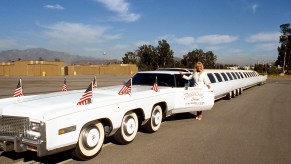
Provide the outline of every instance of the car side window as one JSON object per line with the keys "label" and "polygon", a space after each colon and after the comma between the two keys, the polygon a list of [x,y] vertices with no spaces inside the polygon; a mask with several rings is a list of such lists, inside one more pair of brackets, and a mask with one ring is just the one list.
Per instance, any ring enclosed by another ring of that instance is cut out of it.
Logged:
{"label": "car side window", "polygon": [[[176,87],[185,87],[185,85],[194,86],[194,79],[190,79],[189,81],[183,78],[182,79],[183,75],[175,75],[176,85]],[[191,74],[186,74],[184,75],[188,76]]]}
{"label": "car side window", "polygon": [[209,79],[211,83],[216,83],[216,81],[212,73],[207,73]]}
{"label": "car side window", "polygon": [[222,77],[223,75],[224,81],[228,81],[228,79],[225,73],[221,73]]}
{"label": "car side window", "polygon": [[228,71],[227,74],[230,80],[234,80],[233,79],[230,73]]}
{"label": "car side window", "polygon": [[223,81],[219,73],[214,73],[214,74],[219,82],[222,82]]}

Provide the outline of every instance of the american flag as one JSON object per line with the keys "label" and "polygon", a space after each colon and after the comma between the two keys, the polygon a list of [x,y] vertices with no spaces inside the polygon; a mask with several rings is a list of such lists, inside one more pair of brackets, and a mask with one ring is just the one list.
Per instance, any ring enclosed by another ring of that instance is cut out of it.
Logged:
{"label": "american flag", "polygon": [[82,96],[77,104],[78,105],[86,105],[91,103],[92,101],[92,95],[93,97],[92,88],[93,84],[92,81]]}
{"label": "american flag", "polygon": [[23,88],[22,84],[21,79],[20,79],[14,92],[14,95],[12,96],[17,97],[23,96]]}
{"label": "american flag", "polygon": [[127,94],[127,93],[131,94],[132,86],[132,78],[130,78],[121,89],[118,94],[120,95]]}
{"label": "american flag", "polygon": [[96,77],[95,75],[93,82],[93,88],[97,88],[97,82]]}
{"label": "american flag", "polygon": [[62,89],[62,91],[67,91],[67,87],[66,78],[64,78],[64,83]]}
{"label": "american flag", "polygon": [[159,92],[158,84],[157,80],[157,76],[156,78],[152,88],[155,92]]}

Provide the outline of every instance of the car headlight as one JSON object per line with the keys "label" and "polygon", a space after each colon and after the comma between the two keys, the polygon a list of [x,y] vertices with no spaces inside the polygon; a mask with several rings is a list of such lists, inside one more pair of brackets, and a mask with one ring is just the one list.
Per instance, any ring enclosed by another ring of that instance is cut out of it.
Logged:
{"label": "car headlight", "polygon": [[37,132],[40,132],[40,127],[41,127],[40,123],[34,122],[30,122],[30,130]]}

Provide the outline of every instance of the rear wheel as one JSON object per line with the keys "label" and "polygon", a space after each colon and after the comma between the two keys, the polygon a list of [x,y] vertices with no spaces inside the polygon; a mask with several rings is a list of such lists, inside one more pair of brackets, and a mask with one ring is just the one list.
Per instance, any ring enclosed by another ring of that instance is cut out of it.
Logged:
{"label": "rear wheel", "polygon": [[152,109],[151,117],[144,126],[144,128],[147,132],[152,133],[157,131],[160,127],[162,120],[162,109],[159,105],[155,105],[157,106],[154,106],[153,111]]}
{"label": "rear wheel", "polygon": [[238,96],[242,93],[240,93],[240,89],[236,89],[236,96]]}
{"label": "rear wheel", "polygon": [[243,88],[240,88],[240,96],[243,92]]}
{"label": "rear wheel", "polygon": [[233,97],[233,92],[231,91],[227,94],[226,99],[229,100]]}
{"label": "rear wheel", "polygon": [[138,131],[138,119],[136,113],[132,112],[126,113],[122,120],[121,126],[118,130],[114,135],[113,137],[119,144],[123,144],[124,145],[129,143],[133,141]]}
{"label": "rear wheel", "polygon": [[104,134],[104,128],[102,124],[103,123],[97,122],[93,124],[91,124],[83,128],[79,136],[79,138],[76,149],[73,152],[73,156],[80,160],[88,160],[96,156],[101,150],[102,146],[104,142],[105,135]]}

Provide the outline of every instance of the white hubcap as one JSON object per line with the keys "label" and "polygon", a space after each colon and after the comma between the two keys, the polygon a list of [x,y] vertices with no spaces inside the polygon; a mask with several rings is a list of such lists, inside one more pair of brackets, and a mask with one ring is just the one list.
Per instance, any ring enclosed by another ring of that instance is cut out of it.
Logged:
{"label": "white hubcap", "polygon": [[86,138],[87,144],[89,147],[93,147],[96,146],[99,140],[99,135],[100,137],[99,131],[96,129],[91,129],[88,133]]}
{"label": "white hubcap", "polygon": [[134,130],[135,132],[136,127],[134,119],[130,118],[126,123],[125,128],[127,134],[133,134]]}
{"label": "white hubcap", "polygon": [[154,122],[152,122],[156,125],[158,125],[160,121],[161,117],[160,119],[160,112],[158,111],[154,113],[156,114],[153,115],[154,119],[153,118]]}

